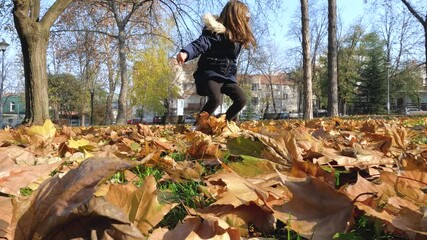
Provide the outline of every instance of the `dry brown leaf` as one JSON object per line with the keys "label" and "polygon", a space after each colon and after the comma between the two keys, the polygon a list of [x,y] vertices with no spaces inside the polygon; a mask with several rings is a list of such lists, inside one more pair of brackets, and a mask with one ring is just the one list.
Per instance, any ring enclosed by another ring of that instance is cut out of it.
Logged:
{"label": "dry brown leaf", "polygon": [[60,161],[50,164],[44,164],[32,166],[20,166],[16,164],[12,158],[5,154],[0,154],[0,192],[7,194],[13,195],[17,195],[20,193],[20,189],[26,187],[38,179],[46,177],[64,161]]}
{"label": "dry brown leaf", "polygon": [[[1,147],[0,150],[0,155],[5,155],[9,157],[13,160],[16,165],[25,166],[32,166],[36,165],[36,158],[34,154],[30,151],[27,149],[13,145],[6,147]],[[5,164],[0,163],[0,170],[5,167],[9,167]]]}
{"label": "dry brown leaf", "polygon": [[69,138],[75,138],[77,136],[75,132],[74,132],[72,128],[65,125],[63,127],[62,125],[61,133],[65,135]]}
{"label": "dry brown leaf", "polygon": [[293,165],[291,171],[288,176],[299,178],[304,178],[308,176],[311,176],[316,178],[332,186],[335,186],[336,181],[335,176],[331,173],[328,172],[321,168],[318,164],[314,164],[310,162],[304,161],[305,162],[295,161],[294,160]]}
{"label": "dry brown leaf", "polygon": [[299,179],[287,177],[279,173],[284,185],[289,188],[292,195],[291,201],[280,206],[274,206],[275,216],[284,222],[288,223],[292,229],[301,235],[310,239],[332,239],[333,235],[338,232],[344,232],[352,221],[352,217],[353,205],[351,199],[345,195],[337,191],[332,187],[324,182],[310,177]]}
{"label": "dry brown leaf", "polygon": [[205,215],[203,219],[200,217],[187,217],[183,223],[179,223],[174,229],[169,231],[161,230],[155,231],[156,238],[149,238],[152,239],[172,240],[183,239],[201,240],[204,239],[227,240],[241,240],[240,235],[238,230],[230,227],[225,221],[221,220],[214,216]]}
{"label": "dry brown leaf", "polygon": [[214,143],[210,137],[205,135],[207,137],[197,137],[193,138],[193,141],[187,151],[188,154],[194,158],[205,159],[214,159],[218,158],[219,154],[219,143]]}
{"label": "dry brown leaf", "polygon": [[8,197],[4,197],[0,196],[0,239],[12,239],[12,230],[10,226],[12,219],[12,199]]}
{"label": "dry brown leaf", "polygon": [[79,239],[77,240],[93,239],[112,240],[112,239],[135,240],[143,239],[143,236],[135,226],[129,222],[126,215],[120,209],[108,202],[103,198],[98,198],[94,197],[88,202],[74,209],[73,210],[68,222],[63,226],[50,233],[50,235],[38,235],[33,238],[36,239],[44,239],[48,237],[52,239]]}
{"label": "dry brown leaf", "polygon": [[145,179],[143,186],[139,188],[132,184],[127,184],[126,186],[118,185],[111,185],[108,193],[106,197],[110,202],[122,209],[124,213],[128,216],[130,221],[146,236],[150,230],[160,222],[163,218],[176,204],[171,204],[161,203],[158,198],[155,177],[150,176]]}
{"label": "dry brown leaf", "polygon": [[142,135],[144,137],[153,137],[154,135],[154,134],[150,128],[149,126],[141,124],[137,124],[137,129],[138,133]]}
{"label": "dry brown leaf", "polygon": [[220,135],[225,127],[227,126],[227,123],[225,119],[225,115],[223,115],[218,118],[215,117],[210,115],[206,112],[201,112],[203,113],[200,113],[197,119],[197,130],[205,134],[210,135]]}
{"label": "dry brown leaf", "polygon": [[401,150],[404,149],[406,149],[408,142],[407,136],[408,136],[406,129],[402,126],[393,125],[389,125],[387,124],[386,126],[389,134],[391,137],[393,141],[392,146]]}
{"label": "dry brown leaf", "polygon": [[[399,209],[395,212],[391,213],[388,211],[380,209],[375,209],[360,202],[356,202],[355,205],[369,215],[377,218],[383,220],[389,224],[387,231],[394,233],[400,233],[399,230],[406,232],[408,239],[424,239],[427,235],[427,226],[424,224],[422,224],[424,217],[420,212],[416,211],[411,211],[410,209],[402,208]],[[419,234],[418,236],[424,236],[418,238],[417,234]]]}
{"label": "dry brown leaf", "polygon": [[247,205],[242,205],[236,208],[231,205],[213,205],[203,209],[198,210],[197,214],[204,213],[201,215],[203,219],[204,214],[211,214],[221,219],[226,222],[232,227],[238,229],[242,237],[249,237],[249,227],[253,225],[260,231],[266,234],[272,233],[274,229],[274,224],[275,220],[273,216],[273,211],[268,208],[258,206],[252,202]]}
{"label": "dry brown leaf", "polygon": [[261,188],[236,174],[232,172],[228,173],[217,173],[213,175],[207,177],[206,182],[208,187],[212,189],[211,192],[216,191],[217,193],[216,201],[211,205],[231,205],[237,207],[243,205],[248,205],[251,201],[259,206],[266,206],[267,199],[271,197],[272,192],[271,192],[266,189]]}
{"label": "dry brown leaf", "polygon": [[201,165],[196,161],[181,161],[179,162],[175,162],[175,165],[166,169],[165,170],[173,180],[180,182],[184,180],[187,180],[200,181],[202,177],[201,177],[204,172],[204,169],[202,165]]}
{"label": "dry brown leaf", "polygon": [[[117,171],[128,169],[133,166],[131,163],[112,158],[92,158],[85,161],[79,168],[69,171],[66,175],[61,178],[56,176],[46,181],[27,199],[17,199],[14,203],[14,213],[12,225],[16,229],[14,233],[15,239],[37,239],[42,236],[48,238],[57,234],[58,229],[62,229],[73,221],[77,221],[80,217],[74,215],[77,208],[81,209],[77,211],[84,211],[88,207],[84,207],[93,197],[97,185]],[[93,216],[90,221],[97,221],[97,217]],[[85,214],[79,215],[85,218]],[[114,219],[114,215],[109,217]]]}
{"label": "dry brown leaf", "polygon": [[10,132],[12,131],[6,130],[0,130],[0,146],[6,142],[12,141],[15,140],[15,139],[12,133]]}
{"label": "dry brown leaf", "polygon": [[[356,183],[343,189],[349,196],[358,200],[358,208],[363,210],[373,216],[381,219],[389,223],[396,228],[400,229],[407,232],[413,232],[407,234],[412,235],[417,232],[427,236],[427,227],[422,224],[424,212],[422,207],[427,205],[427,198],[421,189],[425,184],[427,177],[426,172],[414,171],[403,171],[400,176],[389,172],[381,172],[380,184],[374,184],[359,176]],[[367,193],[375,193],[379,196],[374,205],[365,206],[364,202],[370,195],[361,195]]]}

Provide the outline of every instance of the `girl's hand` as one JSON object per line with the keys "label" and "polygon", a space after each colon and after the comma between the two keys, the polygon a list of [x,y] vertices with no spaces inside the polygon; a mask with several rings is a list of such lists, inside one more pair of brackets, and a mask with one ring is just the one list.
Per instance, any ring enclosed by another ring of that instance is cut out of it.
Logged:
{"label": "girl's hand", "polygon": [[185,64],[184,63],[187,58],[188,56],[189,55],[185,52],[179,52],[176,57],[176,59],[179,65]]}

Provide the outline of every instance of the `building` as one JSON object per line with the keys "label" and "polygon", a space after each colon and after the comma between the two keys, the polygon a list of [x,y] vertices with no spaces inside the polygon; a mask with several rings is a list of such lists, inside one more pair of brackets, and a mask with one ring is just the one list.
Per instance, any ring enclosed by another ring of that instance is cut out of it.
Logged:
{"label": "building", "polygon": [[405,93],[404,95],[397,99],[396,105],[397,109],[400,113],[406,113],[407,108],[417,108],[420,110],[427,111],[427,83],[426,64],[417,65],[415,62],[414,64],[419,71],[419,81],[421,82],[420,87],[416,93],[416,99],[414,99],[410,97]]}
{"label": "building", "polygon": [[[259,75],[238,75],[238,80],[240,85],[247,93],[249,102],[242,112],[244,115],[250,108],[255,112],[262,117],[264,113],[285,112],[298,112],[299,96],[298,86],[295,82],[289,79],[289,75],[285,73],[281,73],[273,76]],[[206,101],[206,97],[202,97],[197,95],[193,77],[192,75],[196,68],[197,61],[192,61],[180,67],[173,58],[173,67],[176,74],[175,82],[180,88],[181,99],[183,99],[183,113],[186,115],[191,115],[200,111]],[[215,114],[220,114],[225,112],[231,103],[225,96],[223,102],[218,108]],[[173,114],[178,112],[178,101],[173,101],[171,108]],[[273,91],[274,105],[271,96]]]}
{"label": "building", "polygon": [[281,73],[276,75],[242,75],[238,76],[240,82],[249,86],[250,103],[247,105],[252,107],[254,111],[262,115],[266,113],[294,112],[298,112],[299,98],[300,100],[299,93],[297,84],[289,78],[289,75],[285,73]]}
{"label": "building", "polygon": [[21,123],[25,115],[25,103],[22,97],[16,94],[9,94],[5,93],[1,100],[3,108],[3,123],[1,123],[2,128],[3,127],[7,125],[13,127]]}

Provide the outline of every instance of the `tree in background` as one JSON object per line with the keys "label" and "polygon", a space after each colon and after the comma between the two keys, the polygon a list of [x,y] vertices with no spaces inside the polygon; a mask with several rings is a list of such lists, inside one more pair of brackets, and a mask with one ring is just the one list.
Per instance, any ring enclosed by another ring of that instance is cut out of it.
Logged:
{"label": "tree in background", "polygon": [[363,37],[365,33],[362,25],[356,24],[358,25],[351,26],[348,33],[344,36],[340,42],[341,47],[338,51],[337,57],[338,65],[338,74],[339,78],[338,85],[339,109],[342,114],[347,115],[349,108],[353,109],[352,103],[355,98],[357,87],[358,82],[360,82],[360,71],[363,67],[363,59],[365,58],[364,54],[360,50],[360,45]]}
{"label": "tree in background", "polygon": [[[147,48],[134,56],[133,79],[132,93],[131,95],[132,103],[137,106],[141,106],[142,112],[151,112],[159,114],[163,114],[170,110],[164,107],[168,105],[169,100],[178,97],[178,92],[179,90],[173,81],[174,77],[168,56],[166,44],[159,39],[156,43],[154,39],[150,44],[147,44]],[[145,113],[141,113],[142,117]]]}
{"label": "tree in background", "polygon": [[379,36],[375,33],[370,33],[365,36],[363,49],[366,57],[363,59],[365,67],[362,68],[360,82],[358,85],[358,97],[361,101],[359,102],[364,105],[360,107],[363,114],[381,114],[385,113],[385,109],[387,96],[387,72],[386,55],[384,51],[384,42],[380,40]]}
{"label": "tree in background", "polygon": [[[401,0],[404,5],[406,6],[409,11],[419,22],[423,27],[424,33],[424,45],[425,61],[424,60],[425,67],[425,71],[427,77],[427,16],[426,1],[423,1],[423,3],[419,2],[416,3],[418,4],[411,4],[409,1],[405,0]],[[415,8],[420,5],[420,9]],[[424,8],[421,7],[424,5]],[[422,12],[424,12],[424,16],[423,14]]]}
{"label": "tree in background", "polygon": [[301,19],[302,27],[301,31],[302,35],[303,62],[303,67],[304,89],[304,109],[303,113],[304,119],[313,119],[313,108],[312,85],[312,71],[311,66],[310,43],[309,21],[308,8],[308,0],[300,0],[301,4]]}
{"label": "tree in background", "polygon": [[275,92],[273,87],[275,83],[273,82],[273,78],[279,74],[284,72],[283,65],[283,60],[280,54],[276,45],[270,43],[258,48],[254,54],[254,58],[252,63],[254,66],[254,68],[262,74],[262,76],[266,78],[268,82],[269,92],[269,96],[261,100],[266,102],[266,109],[263,109],[265,113],[269,112],[270,102],[271,101],[274,113],[277,113],[277,109],[275,97]]}
{"label": "tree in background", "polygon": [[[327,33],[327,7],[322,1],[310,1],[309,13],[310,19],[310,47],[312,71],[313,92],[313,96],[316,96],[318,103],[322,102],[324,98],[328,96],[327,93],[321,91],[320,71],[323,67],[318,65],[319,59],[325,50],[325,45]],[[293,26],[288,33],[289,36],[297,41],[299,45],[291,49],[288,55],[297,57],[294,61],[298,62],[295,71],[300,71],[302,76],[302,60],[302,52],[301,24],[301,10],[295,12],[294,16],[289,25]],[[293,80],[300,86],[298,96],[303,97],[303,81],[302,77],[296,77],[297,73],[293,71],[292,75],[294,76]],[[299,99],[298,103],[303,103],[302,99]],[[298,109],[302,109],[302,106],[298,106]]]}
{"label": "tree in background", "polygon": [[403,103],[405,97],[409,97],[412,103],[416,103],[419,107],[420,103],[419,89],[422,89],[422,81],[420,81],[420,69],[417,63],[413,61],[402,62],[402,66],[395,74],[393,84],[393,88],[396,89],[393,95],[394,99],[399,103]]}
{"label": "tree in background", "polygon": [[42,17],[40,14],[40,0],[13,0],[13,16],[16,30],[20,39],[23,58],[25,79],[25,96],[26,108],[25,117],[22,123],[29,124],[43,124],[45,119],[49,119],[48,88],[48,80],[46,68],[46,56],[50,33],[50,29],[58,17],[73,0],[56,0]]}
{"label": "tree in background", "polygon": [[329,81],[328,88],[328,116],[339,116],[338,107],[338,75],[337,46],[337,9],[336,0],[328,0],[328,77]]}
{"label": "tree in background", "polygon": [[83,91],[84,87],[81,81],[80,81],[74,76],[70,74],[57,74],[55,75],[49,75],[48,78],[49,89],[48,90],[49,96],[49,100],[53,110],[52,115],[54,120],[59,124],[61,116],[70,116],[73,114],[81,112],[81,107],[84,102],[87,96],[87,92]]}

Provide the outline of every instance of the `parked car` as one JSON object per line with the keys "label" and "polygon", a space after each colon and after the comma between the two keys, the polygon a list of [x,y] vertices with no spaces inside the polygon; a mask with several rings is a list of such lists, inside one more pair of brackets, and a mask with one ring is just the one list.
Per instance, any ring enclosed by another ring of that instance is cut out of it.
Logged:
{"label": "parked car", "polygon": [[257,121],[261,119],[261,117],[257,114],[252,114],[248,115],[246,114],[242,114],[239,116],[239,120],[244,121],[248,121],[253,120]]}
{"label": "parked car", "polygon": [[195,123],[196,120],[193,114],[188,114],[190,115],[185,115],[185,123]]}
{"label": "parked car", "polygon": [[406,107],[405,110],[405,115],[411,116],[422,115],[427,115],[427,111],[425,111],[421,109],[418,107],[410,106],[412,107]]}
{"label": "parked car", "polygon": [[285,119],[289,119],[289,113],[287,112],[280,112],[278,113],[264,113],[263,118],[265,120],[276,120]]}
{"label": "parked car", "polygon": [[328,115],[328,111],[325,109],[319,109],[315,108],[313,111],[313,116],[316,117],[327,117]]}
{"label": "parked car", "polygon": [[294,119],[303,118],[303,113],[294,112],[290,112],[289,114],[289,118],[292,119]]}
{"label": "parked car", "polygon": [[153,119],[153,124],[164,124],[165,122],[165,117],[163,116],[154,116]]}
{"label": "parked car", "polygon": [[136,125],[140,123],[144,124],[148,124],[147,123],[146,121],[141,121],[141,119],[139,118],[134,118],[136,119],[131,119],[127,121],[127,124],[132,125]]}

